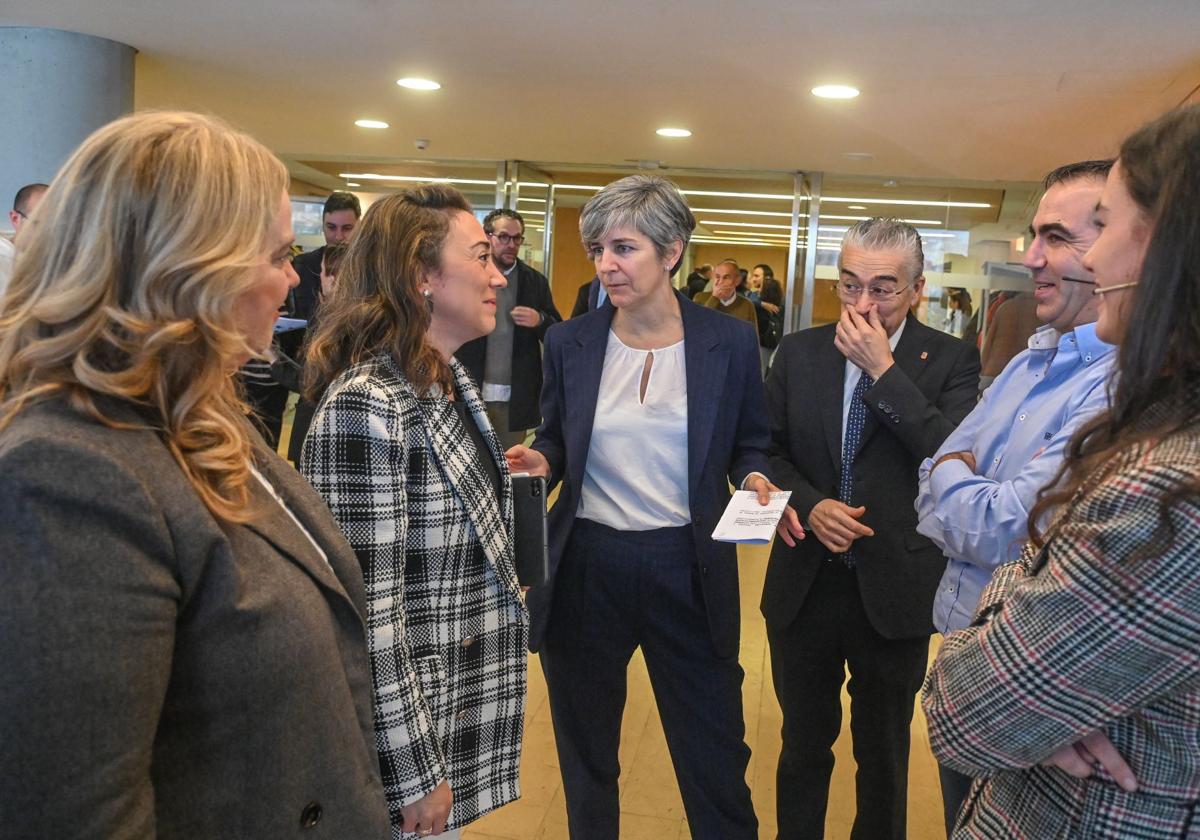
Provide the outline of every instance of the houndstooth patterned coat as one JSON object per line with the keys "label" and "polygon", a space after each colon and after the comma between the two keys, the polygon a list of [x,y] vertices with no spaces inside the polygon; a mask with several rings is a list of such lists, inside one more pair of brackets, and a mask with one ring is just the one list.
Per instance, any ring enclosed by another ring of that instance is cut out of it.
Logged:
{"label": "houndstooth patterned coat", "polygon": [[[1060,838],[1200,838],[1200,497],[1187,494],[1164,510],[1175,533],[1147,557],[1165,495],[1200,474],[1200,430],[1194,426],[1156,443],[1130,446],[1108,473],[1076,495],[1040,552],[1028,546],[1019,560],[1000,567],[984,592],[973,626],[947,636],[925,684],[923,701],[932,749],[942,763],[978,778],[958,816],[953,838],[1053,840]],[[1136,793],[1124,792],[1102,768],[1085,780],[1037,764],[1055,751],[1101,728],[1128,762],[1139,784]]]}
{"label": "houndstooth patterned coat", "polygon": [[315,416],[301,456],[301,470],[328,503],[363,567],[368,601],[368,639],[373,671],[376,740],[395,838],[402,836],[398,812],[447,779],[454,797],[448,828],[457,828],[520,796],[518,776],[526,685],[528,615],[516,576],[511,534],[512,496],[505,460],[476,389],[462,365],[451,363],[457,386],[501,471],[503,492],[498,504],[492,483],[477,462],[471,440],[445,395],[418,397],[393,360],[381,356],[349,369],[332,383]]}

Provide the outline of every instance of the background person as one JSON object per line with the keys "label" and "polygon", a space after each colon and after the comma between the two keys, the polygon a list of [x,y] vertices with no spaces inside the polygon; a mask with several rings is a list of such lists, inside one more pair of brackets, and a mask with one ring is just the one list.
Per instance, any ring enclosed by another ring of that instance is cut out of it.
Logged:
{"label": "background person", "polygon": [[[618,747],[629,659],[639,646],[643,650],[693,838],[757,838],[757,823],[744,777],[749,757],[742,715],[737,558],[734,545],[714,542],[710,536],[729,499],[729,484],[758,491],[763,502],[772,486],[765,476],[767,432],[755,334],[744,325],[691,303],[672,288],[670,279],[696,223],[675,185],[662,178],[637,174],[614,182],[597,193],[582,209],[579,232],[612,304],[553,329],[548,335],[543,412],[546,418],[531,447],[517,446],[507,452],[511,469],[543,474],[562,489],[550,514],[551,569],[548,583],[531,591],[531,650],[540,651],[547,683],[572,839],[619,837]],[[779,528],[789,542],[803,534],[791,510]]]}
{"label": "background person", "polygon": [[540,424],[539,396],[542,386],[542,342],[549,327],[563,320],[554,305],[548,279],[516,256],[524,240],[524,219],[516,210],[495,209],[485,217],[483,227],[488,236],[496,268],[506,277],[507,285],[498,291],[496,329],[486,336],[467,342],[457,351],[457,357],[480,386],[492,423],[505,448],[524,441],[528,430]]}
{"label": "background person", "polygon": [[361,203],[355,194],[344,191],[333,191],[324,202],[322,217],[322,230],[326,245],[294,257],[293,264],[300,282],[292,293],[291,312],[292,317],[308,320],[314,317],[324,296],[321,272],[327,246],[348,244],[362,215]]}
{"label": "background person", "polygon": [[35,183],[22,186],[15,195],[12,208],[8,214],[14,233],[11,241],[0,236],[0,301],[2,301],[4,291],[11,276],[16,253],[17,241],[25,224],[35,210],[47,188],[47,184]]}
{"label": "background person", "polygon": [[302,453],[301,470],[328,501],[357,555],[367,583],[369,640],[375,691],[375,721],[384,785],[393,819],[393,836],[451,833],[517,797],[526,685],[528,618],[514,567],[512,489],[503,455],[475,385],[453,354],[463,343],[491,332],[496,322],[496,295],[506,282],[492,261],[489,241],[462,194],[446,185],[430,185],[388,196],[371,205],[340,268],[335,292],[325,303],[306,358],[307,397],[320,403]]}
{"label": "background person", "polygon": [[744,321],[751,325],[757,334],[757,317],[754,304],[736,292],[741,279],[741,271],[735,261],[725,259],[714,268],[713,293],[702,301],[697,301],[705,306],[722,312]]}
{"label": "background person", "polygon": [[1102,297],[1095,335],[1119,347],[1110,409],[1089,421],[1070,441],[1062,469],[1029,513],[1032,541],[1019,560],[997,569],[970,627],[947,636],[926,682],[923,699],[932,748],[941,763],[978,778],[960,812],[954,838],[1188,836],[1193,833],[1200,790],[1200,552],[1200,272],[1200,106],[1170,112],[1124,140],[1094,216],[1101,233],[1083,259]]}
{"label": "background person", "polygon": [[0,686],[2,720],[0,793],[6,838],[284,836],[315,826],[335,837],[382,837],[388,825],[372,731],[362,578],[353,555],[319,496],[257,438],[230,375],[243,360],[268,348],[277,311],[296,279],[290,263],[291,230],[286,169],[262,145],[210,118],[173,112],[130,116],[98,130],[71,156],[47,193],[10,288],[10,305],[0,322],[0,571],[0,651],[8,676]]}

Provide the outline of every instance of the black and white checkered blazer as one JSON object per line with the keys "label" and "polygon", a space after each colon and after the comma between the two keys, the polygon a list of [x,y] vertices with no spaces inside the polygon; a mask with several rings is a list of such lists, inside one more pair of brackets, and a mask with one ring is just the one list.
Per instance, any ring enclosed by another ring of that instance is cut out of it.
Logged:
{"label": "black and white checkered blazer", "polygon": [[368,601],[368,637],[373,671],[376,739],[395,837],[400,837],[399,811],[447,780],[454,794],[449,828],[459,827],[520,796],[518,775],[526,685],[528,616],[515,571],[512,538],[512,493],[505,460],[475,387],[462,365],[451,361],[457,389],[480,428],[503,478],[501,499],[478,461],[472,441],[445,395],[418,396],[392,359],[381,356],[347,370],[332,383],[316,414],[302,452],[301,469],[329,505],[363,567]]}
{"label": "black and white checkered blazer", "polygon": [[[1054,838],[1200,838],[1200,497],[1191,493],[1164,507],[1163,498],[1200,474],[1200,431],[1195,426],[1155,443],[1130,446],[1104,476],[1075,496],[1039,552],[1028,545],[1019,560],[1000,567],[982,596],[973,626],[947,636],[925,684],[923,702],[933,752],[943,764],[979,778],[959,814],[953,838],[1027,838],[1031,840]],[[1052,753],[1097,729],[1103,730],[1132,768],[1139,790],[1125,793],[1102,768],[1085,780],[1038,764]],[[1164,544],[1157,543],[1162,513],[1173,531]]]}

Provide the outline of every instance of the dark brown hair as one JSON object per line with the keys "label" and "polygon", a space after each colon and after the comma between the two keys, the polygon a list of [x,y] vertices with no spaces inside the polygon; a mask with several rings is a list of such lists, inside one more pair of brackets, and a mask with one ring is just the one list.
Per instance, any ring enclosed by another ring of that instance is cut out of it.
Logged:
{"label": "dark brown hair", "polygon": [[[1064,463],[1054,481],[1042,491],[1030,512],[1029,530],[1036,545],[1045,541],[1036,524],[1047,512],[1069,501],[1082,485],[1104,475],[1115,456],[1136,444],[1155,441],[1198,423],[1197,395],[1200,390],[1200,105],[1174,110],[1138,130],[1123,142],[1118,160],[1123,183],[1152,230],[1117,360],[1117,371],[1110,389],[1110,408],[1079,429],[1067,446]],[[1158,540],[1172,532],[1165,513],[1174,500],[1200,491],[1200,477],[1194,477],[1164,496]]]}
{"label": "dark brown hair", "polygon": [[377,201],[369,207],[339,267],[337,287],[322,306],[321,321],[306,351],[304,396],[316,403],[333,380],[348,368],[381,353],[391,355],[419,395],[436,385],[448,391],[454,382],[450,368],[428,341],[431,314],[418,287],[427,274],[440,268],[442,250],[455,212],[472,212],[469,203],[459,191],[444,184],[431,184],[400,192]]}

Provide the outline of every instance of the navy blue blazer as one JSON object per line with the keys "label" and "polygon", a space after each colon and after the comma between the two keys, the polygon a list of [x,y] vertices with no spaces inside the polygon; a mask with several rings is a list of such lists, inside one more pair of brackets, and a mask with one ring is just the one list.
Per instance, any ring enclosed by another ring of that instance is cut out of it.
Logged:
{"label": "navy blue blazer", "polygon": [[[723,658],[737,656],[740,624],[736,546],[711,540],[711,534],[730,497],[729,483],[738,486],[751,471],[769,475],[767,452],[770,440],[765,395],[760,373],[757,335],[750,324],[695,304],[677,294],[683,322],[687,384],[689,498],[700,581],[715,653]],[[540,650],[553,604],[556,573],[572,530],[579,501],[614,307],[607,306],[552,327],[546,334],[541,408],[544,419],[532,446],[550,462],[550,487],[561,483],[558,499],[549,514],[550,575],[546,583],[528,592],[531,620],[530,649]],[[630,460],[639,457],[638,451],[629,452]]]}

